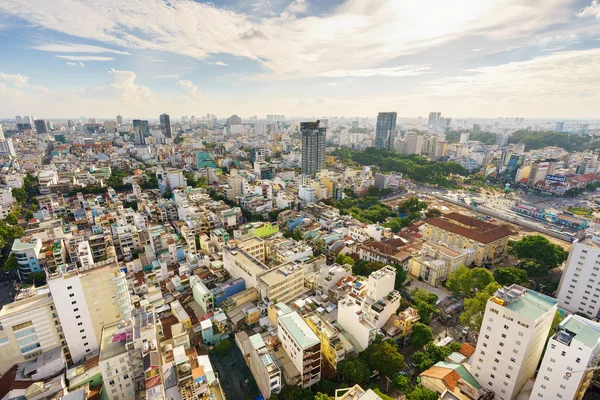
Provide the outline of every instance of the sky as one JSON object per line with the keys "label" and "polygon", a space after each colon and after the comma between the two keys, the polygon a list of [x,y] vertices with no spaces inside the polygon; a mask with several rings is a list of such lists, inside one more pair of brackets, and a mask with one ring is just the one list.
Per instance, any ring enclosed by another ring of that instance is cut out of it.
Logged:
{"label": "sky", "polygon": [[110,117],[120,113],[126,117],[156,117],[165,112],[174,116],[215,114],[219,117],[264,115],[374,117],[380,111],[395,111],[402,117],[426,116],[432,110],[454,118],[473,117],[600,118],[600,0],[216,0],[212,2],[183,0],[4,0],[0,1],[0,118],[12,118],[16,115],[34,115],[39,118]]}

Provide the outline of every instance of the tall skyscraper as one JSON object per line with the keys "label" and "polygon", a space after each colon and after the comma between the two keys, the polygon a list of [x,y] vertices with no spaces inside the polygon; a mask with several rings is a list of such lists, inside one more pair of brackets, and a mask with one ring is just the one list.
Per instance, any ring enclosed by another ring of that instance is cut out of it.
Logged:
{"label": "tall skyscraper", "polygon": [[557,121],[555,125],[555,132],[564,132],[565,122],[563,121]]}
{"label": "tall skyscraper", "polygon": [[45,120],[35,120],[34,122],[37,133],[40,134],[48,133],[48,130],[47,125]]}
{"label": "tall skyscraper", "polygon": [[239,116],[235,115],[233,115],[227,119],[227,124],[228,126],[237,125],[242,125],[242,120]]}
{"label": "tall skyscraper", "polygon": [[172,137],[172,133],[171,129],[170,118],[168,114],[163,114],[161,115],[160,116],[160,125],[162,134],[167,138],[171,139]]}
{"label": "tall skyscraper", "polygon": [[395,135],[397,112],[379,112],[377,119],[376,130],[375,147],[379,149],[385,149],[391,151],[393,147]]}
{"label": "tall skyscraper", "polygon": [[430,112],[428,120],[428,131],[429,133],[433,133],[437,130],[439,119],[440,121],[441,116],[441,112]]}
{"label": "tall skyscraper", "polygon": [[318,119],[316,122],[300,122],[300,129],[302,137],[302,172],[304,175],[314,177],[317,172],[325,167],[325,155],[326,133],[326,128],[319,126],[320,122]]}
{"label": "tall skyscraper", "polygon": [[16,123],[18,124],[23,122],[23,118],[21,116],[17,115],[15,118]]}
{"label": "tall skyscraper", "polygon": [[116,119],[118,126],[122,126],[123,124],[123,116],[119,114],[120,115],[117,115]]}
{"label": "tall skyscraper", "polygon": [[4,141],[5,139],[5,138],[2,125],[0,125],[0,141]]}
{"label": "tall skyscraper", "polygon": [[133,120],[134,142],[137,145],[141,145],[145,144],[145,137],[150,136],[149,124],[147,120]]}
{"label": "tall skyscraper", "polygon": [[514,285],[500,289],[487,302],[475,353],[473,353],[472,373],[481,385],[494,392],[496,399],[510,400],[515,399],[529,379],[534,376],[557,309],[557,303],[555,299],[514,284]]}

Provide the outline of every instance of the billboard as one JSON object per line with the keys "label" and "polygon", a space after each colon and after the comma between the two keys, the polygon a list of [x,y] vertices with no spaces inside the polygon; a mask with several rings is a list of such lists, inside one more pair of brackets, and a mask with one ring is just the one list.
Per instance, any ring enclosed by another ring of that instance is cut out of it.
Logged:
{"label": "billboard", "polygon": [[564,176],[554,175],[547,175],[546,178],[547,181],[564,183],[568,179]]}

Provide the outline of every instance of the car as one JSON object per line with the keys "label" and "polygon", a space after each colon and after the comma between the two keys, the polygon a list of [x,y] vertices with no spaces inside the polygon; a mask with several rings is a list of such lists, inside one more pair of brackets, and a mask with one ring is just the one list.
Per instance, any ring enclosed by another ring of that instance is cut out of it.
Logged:
{"label": "car", "polygon": [[461,334],[466,335],[468,334],[468,328],[464,327],[461,332]]}

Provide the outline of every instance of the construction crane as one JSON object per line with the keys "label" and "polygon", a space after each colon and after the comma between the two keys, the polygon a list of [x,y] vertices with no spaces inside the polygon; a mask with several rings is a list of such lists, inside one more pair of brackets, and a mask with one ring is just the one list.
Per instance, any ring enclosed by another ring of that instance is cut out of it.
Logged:
{"label": "construction crane", "polygon": [[573,374],[577,373],[581,373],[593,371],[600,370],[600,366],[596,366],[594,367],[590,367],[583,370],[577,371],[567,372],[565,375],[566,378],[570,378]]}

